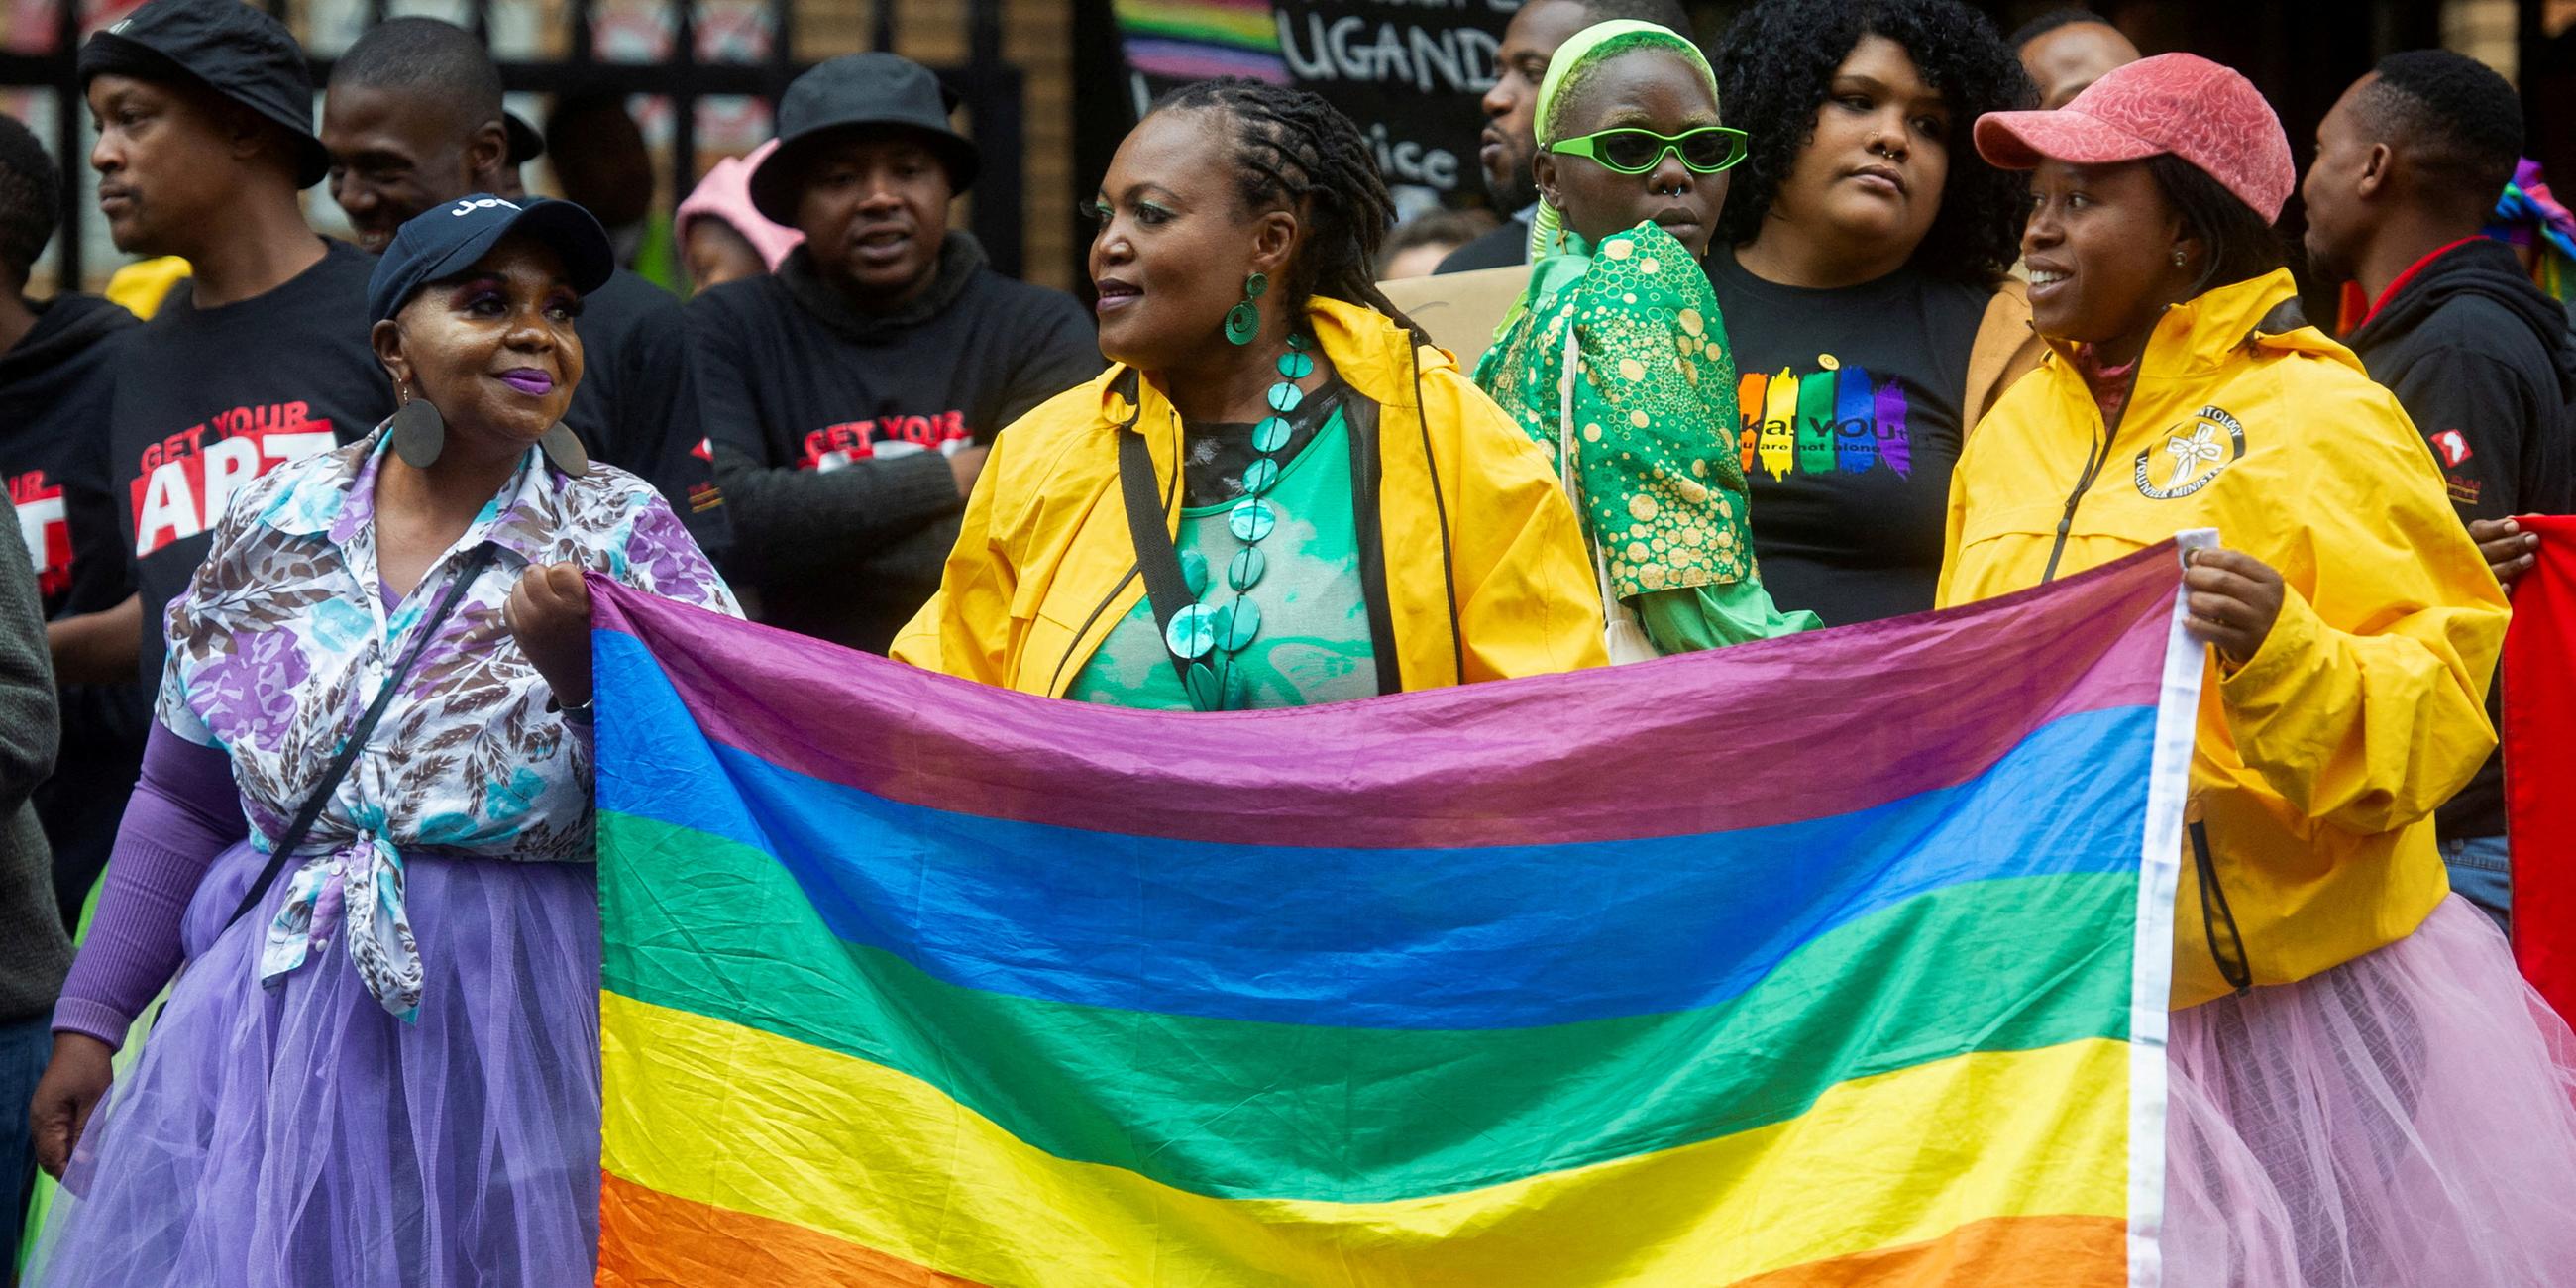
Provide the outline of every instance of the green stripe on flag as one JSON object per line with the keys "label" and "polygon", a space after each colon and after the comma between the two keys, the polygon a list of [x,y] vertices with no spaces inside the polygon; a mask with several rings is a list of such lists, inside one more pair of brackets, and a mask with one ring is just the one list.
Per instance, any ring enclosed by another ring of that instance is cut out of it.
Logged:
{"label": "green stripe on flag", "polygon": [[1708,1139],[1796,1118],[1836,1083],[1968,1052],[2032,1050],[2087,1038],[2125,1039],[2137,878],[2131,872],[2031,877],[1948,886],[1828,931],[1736,998],[1704,1009],[1525,1029],[1414,1031],[1291,1025],[1101,1008],[986,992],[937,980],[892,954],[835,938],[776,859],[749,846],[651,819],[601,812],[601,894],[607,924],[604,987],[631,998],[721,1019],[881,1064],[929,1083],[1037,1148],[1062,1158],[1126,1168],[1174,1187],[1217,1197],[1377,1202],[1464,1190]]}

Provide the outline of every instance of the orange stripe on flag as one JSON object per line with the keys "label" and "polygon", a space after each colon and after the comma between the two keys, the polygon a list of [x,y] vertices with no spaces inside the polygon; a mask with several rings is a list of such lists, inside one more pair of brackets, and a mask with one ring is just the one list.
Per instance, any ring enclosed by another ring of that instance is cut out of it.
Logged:
{"label": "orange stripe on flag", "polygon": [[2093,1216],[2024,1216],[1987,1219],[1966,1224],[1935,1240],[1806,1263],[1736,1281],[1730,1288],[1954,1288],[1963,1285],[2020,1288],[2089,1288],[2126,1282],[2127,1226],[2121,1218]]}
{"label": "orange stripe on flag", "polygon": [[661,1193],[608,1173],[602,1176],[599,1288],[713,1288],[718,1285],[898,1285],[904,1288],[982,1288],[975,1281],[952,1276],[788,1222],[735,1211]]}

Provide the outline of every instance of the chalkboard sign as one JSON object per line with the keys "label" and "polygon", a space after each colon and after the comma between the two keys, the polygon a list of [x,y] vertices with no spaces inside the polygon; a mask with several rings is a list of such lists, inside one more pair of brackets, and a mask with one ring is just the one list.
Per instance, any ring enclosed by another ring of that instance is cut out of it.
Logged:
{"label": "chalkboard sign", "polygon": [[1484,116],[1478,102],[1497,77],[1497,55],[1504,27],[1523,0],[1273,0],[1280,54],[1295,84],[1319,94],[1353,119],[1368,137],[1389,184],[1429,190],[1441,197],[1479,191],[1483,185],[1477,157]]}

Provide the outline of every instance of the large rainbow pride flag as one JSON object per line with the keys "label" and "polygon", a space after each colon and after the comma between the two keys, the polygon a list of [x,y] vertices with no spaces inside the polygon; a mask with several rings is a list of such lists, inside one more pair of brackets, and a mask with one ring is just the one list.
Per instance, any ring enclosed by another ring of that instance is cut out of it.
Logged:
{"label": "large rainbow pride flag", "polygon": [[2176,633],[2178,563],[2170,545],[2036,592],[1975,607],[1626,667],[1294,711],[1172,716],[1042,700],[932,675],[595,582],[605,1102],[602,1285],[1760,1285],[2155,1285],[2162,1185],[2164,1026],[2174,862],[2202,654]]}

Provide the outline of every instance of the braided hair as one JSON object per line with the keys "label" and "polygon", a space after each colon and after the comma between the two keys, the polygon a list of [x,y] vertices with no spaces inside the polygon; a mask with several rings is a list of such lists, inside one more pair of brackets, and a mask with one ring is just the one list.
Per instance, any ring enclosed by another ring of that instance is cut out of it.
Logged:
{"label": "braided hair", "polygon": [[1387,316],[1428,344],[1427,334],[1377,288],[1374,270],[1379,249],[1396,220],[1395,206],[1368,143],[1355,124],[1315,93],[1245,78],[1229,77],[1186,84],[1163,95],[1149,111],[1214,110],[1229,114],[1235,126],[1233,155],[1238,201],[1252,213],[1283,206],[1298,215],[1306,235],[1280,285],[1284,304],[1298,312],[1316,295],[1368,308]]}

